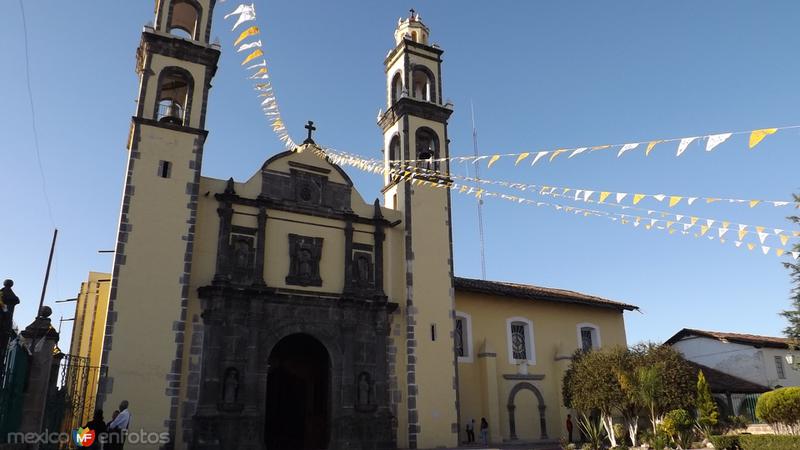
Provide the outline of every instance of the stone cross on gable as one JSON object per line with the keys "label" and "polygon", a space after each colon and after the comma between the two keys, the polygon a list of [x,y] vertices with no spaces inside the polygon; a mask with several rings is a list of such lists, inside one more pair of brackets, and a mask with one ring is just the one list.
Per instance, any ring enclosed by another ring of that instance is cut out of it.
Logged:
{"label": "stone cross on gable", "polygon": [[307,144],[315,144],[314,140],[312,138],[312,134],[316,129],[316,127],[314,127],[314,122],[312,121],[308,121],[307,125],[303,126],[308,130],[308,135],[307,139],[302,143]]}

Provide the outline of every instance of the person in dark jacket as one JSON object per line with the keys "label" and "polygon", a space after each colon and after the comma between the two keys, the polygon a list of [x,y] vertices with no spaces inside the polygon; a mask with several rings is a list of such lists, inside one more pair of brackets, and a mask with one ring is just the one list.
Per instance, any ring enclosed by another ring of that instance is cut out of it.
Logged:
{"label": "person in dark jacket", "polygon": [[103,410],[98,408],[95,412],[92,420],[87,423],[83,428],[88,428],[94,431],[95,435],[94,443],[88,448],[93,449],[102,449],[102,442],[106,440],[107,432],[107,427],[103,415]]}

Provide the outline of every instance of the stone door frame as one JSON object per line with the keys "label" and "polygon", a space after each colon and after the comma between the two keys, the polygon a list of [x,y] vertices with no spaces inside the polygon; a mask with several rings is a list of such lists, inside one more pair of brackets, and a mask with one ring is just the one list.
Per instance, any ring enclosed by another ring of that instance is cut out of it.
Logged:
{"label": "stone door frame", "polygon": [[544,399],[540,391],[532,384],[528,382],[520,382],[515,385],[509,393],[507,406],[509,417],[510,440],[517,440],[515,417],[515,411],[516,405],[513,403],[518,392],[522,390],[529,390],[535,395],[538,401],[538,406],[540,422],[540,439],[548,439],[546,424],[546,415],[545,417],[546,405]]}

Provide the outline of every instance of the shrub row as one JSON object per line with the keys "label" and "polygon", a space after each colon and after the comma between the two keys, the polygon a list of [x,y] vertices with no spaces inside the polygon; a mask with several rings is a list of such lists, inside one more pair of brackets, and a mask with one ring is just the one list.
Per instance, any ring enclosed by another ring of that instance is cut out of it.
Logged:
{"label": "shrub row", "polygon": [[800,450],[800,436],[780,435],[725,435],[723,436],[713,436],[709,439],[717,450]]}

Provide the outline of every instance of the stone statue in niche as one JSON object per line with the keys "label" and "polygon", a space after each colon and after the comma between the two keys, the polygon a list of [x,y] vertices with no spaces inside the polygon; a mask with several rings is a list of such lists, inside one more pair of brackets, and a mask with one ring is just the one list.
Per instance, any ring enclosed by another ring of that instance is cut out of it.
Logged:
{"label": "stone statue in niche", "polygon": [[372,284],[373,277],[372,272],[372,266],[371,255],[363,252],[357,252],[354,254],[353,275],[353,279],[356,286],[363,288],[370,287]]}
{"label": "stone statue in niche", "polygon": [[358,375],[357,392],[357,405],[362,408],[368,408],[371,404],[371,393],[372,389],[370,377],[367,372],[363,372]]}
{"label": "stone statue in niche", "polygon": [[322,286],[322,281],[320,275],[320,264],[323,238],[311,237],[289,234],[290,264],[290,271],[286,278],[286,283],[291,285],[310,286]]}
{"label": "stone statue in niche", "polygon": [[254,269],[254,241],[251,236],[233,235],[231,245],[231,259],[232,265],[231,269],[232,280],[235,282],[246,283],[251,282]]}
{"label": "stone statue in niche", "polygon": [[239,383],[239,374],[237,369],[231,367],[226,370],[223,389],[223,403],[228,404],[233,404],[237,402]]}

